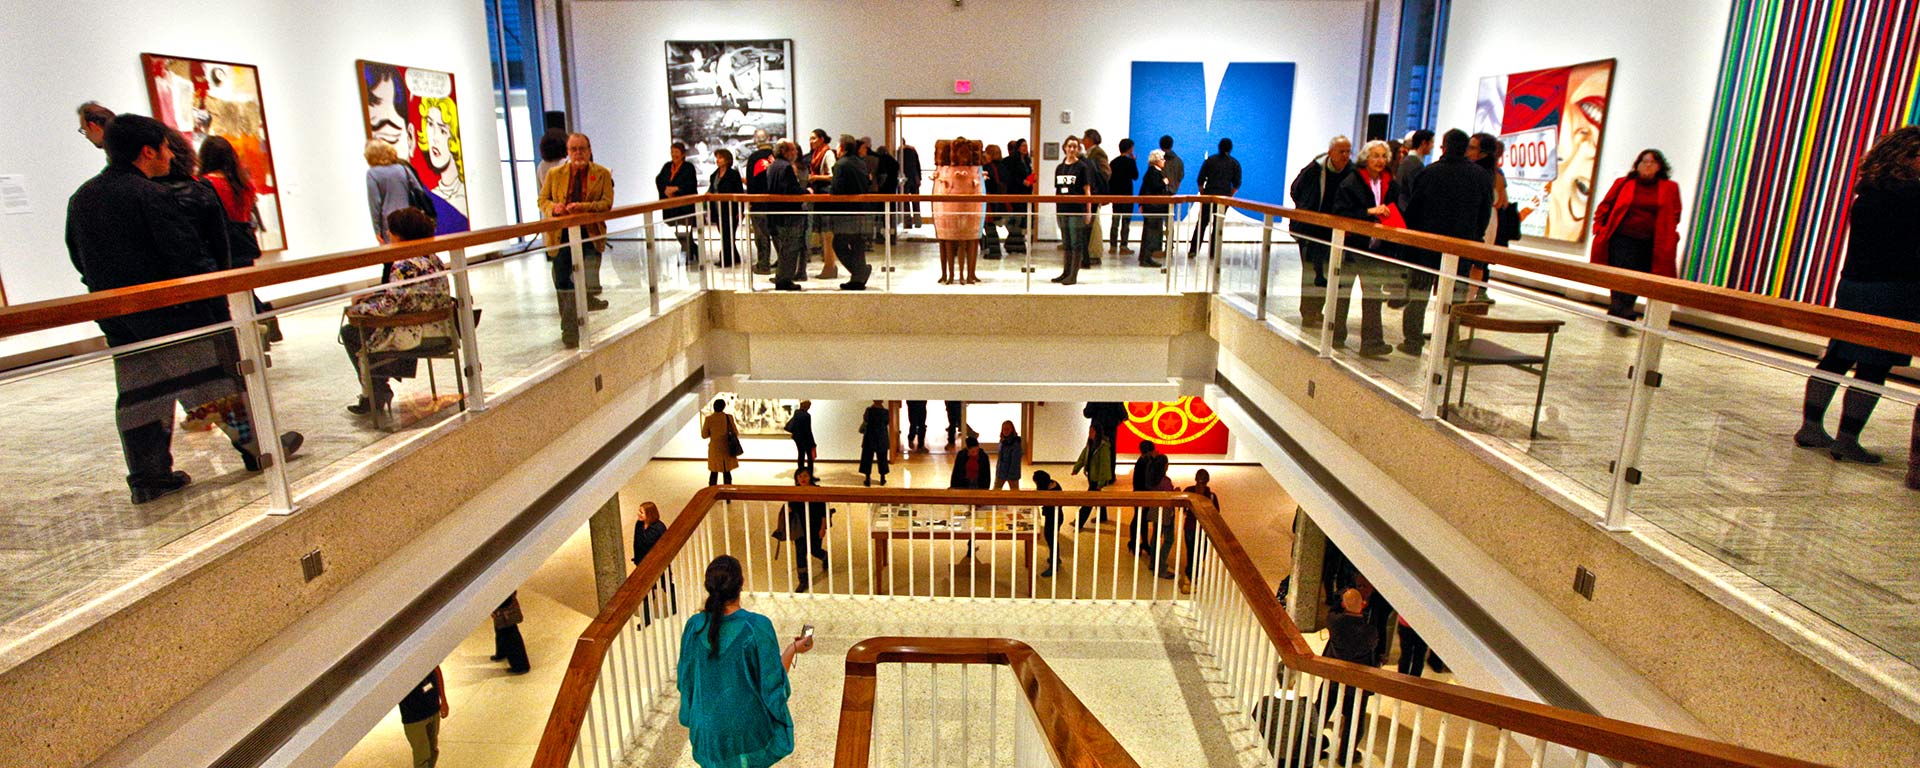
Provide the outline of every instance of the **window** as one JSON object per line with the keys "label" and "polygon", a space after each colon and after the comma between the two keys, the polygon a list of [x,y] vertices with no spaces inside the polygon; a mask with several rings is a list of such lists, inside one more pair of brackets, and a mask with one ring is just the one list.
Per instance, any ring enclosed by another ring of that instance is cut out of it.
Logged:
{"label": "window", "polygon": [[534,170],[539,161],[538,140],[544,131],[545,93],[541,64],[541,38],[538,25],[542,10],[536,0],[484,0],[487,19],[497,135],[502,154],[502,178],[509,221],[518,223],[539,219],[537,199],[539,183]]}
{"label": "window", "polygon": [[1398,137],[1409,131],[1422,128],[1433,128],[1440,95],[1440,82],[1447,24],[1451,0],[1403,0],[1400,22],[1399,47],[1395,70],[1392,136]]}

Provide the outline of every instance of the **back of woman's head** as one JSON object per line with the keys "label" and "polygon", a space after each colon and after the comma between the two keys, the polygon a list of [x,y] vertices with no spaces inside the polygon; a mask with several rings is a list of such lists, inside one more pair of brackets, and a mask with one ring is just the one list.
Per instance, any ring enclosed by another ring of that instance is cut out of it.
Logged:
{"label": "back of woman's head", "polygon": [[541,138],[539,144],[539,153],[544,161],[556,162],[567,158],[567,143],[570,135],[565,131],[556,129],[549,129]]}
{"label": "back of woman's head", "polygon": [[216,135],[207,138],[202,144],[199,151],[200,174],[204,175],[216,173],[222,174],[232,186],[241,190],[251,190],[250,179],[238,160],[237,153],[228,140]]}
{"label": "back of woman's head", "polygon": [[1920,179],[1920,126],[1907,126],[1891,132],[1878,139],[1862,161],[1859,172],[1859,184],[1864,185],[1875,185],[1885,183],[1912,182]]}
{"label": "back of woman's head", "polygon": [[363,157],[370,167],[399,164],[401,161],[397,152],[393,145],[380,139],[370,139],[363,148]]}
{"label": "back of woman's head", "polygon": [[170,129],[167,134],[166,144],[173,154],[170,166],[170,175],[188,177],[193,177],[196,167],[196,155],[190,140],[179,131]]}
{"label": "back of woman's head", "polygon": [[738,600],[743,586],[743,575],[741,563],[731,555],[720,555],[711,562],[705,571],[705,587],[707,595],[703,610],[707,618],[707,630],[710,658],[718,657],[721,623],[728,605]]}
{"label": "back of woman's head", "polygon": [[436,225],[434,219],[427,213],[411,206],[394,210],[387,215],[386,219],[388,231],[396,241],[406,241],[427,239],[434,237]]}

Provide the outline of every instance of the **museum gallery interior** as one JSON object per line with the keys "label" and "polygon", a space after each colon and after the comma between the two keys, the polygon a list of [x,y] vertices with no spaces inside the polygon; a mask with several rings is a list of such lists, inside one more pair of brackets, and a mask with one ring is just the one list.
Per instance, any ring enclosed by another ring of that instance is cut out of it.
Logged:
{"label": "museum gallery interior", "polygon": [[47,766],[1475,766],[1885,766],[1920,753],[1920,311],[1920,6],[1908,0],[1199,0],[1177,3],[1022,0],[344,0],[331,4],[77,1],[5,13],[11,151],[0,153],[0,704],[0,764]]}

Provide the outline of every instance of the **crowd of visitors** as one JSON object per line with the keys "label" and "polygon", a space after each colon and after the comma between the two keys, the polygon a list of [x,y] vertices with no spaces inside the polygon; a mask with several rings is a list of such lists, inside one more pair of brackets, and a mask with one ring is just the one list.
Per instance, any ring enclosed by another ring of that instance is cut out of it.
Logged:
{"label": "crowd of visitors", "polygon": [[[65,233],[71,262],[90,293],[247,266],[259,251],[253,228],[230,226],[235,212],[244,214],[251,208],[251,186],[224,143],[208,143],[211,176],[198,173],[202,164],[186,138],[155,119],[135,114],[115,115],[92,102],[78,109],[83,134],[107,153],[108,165],[70,196]],[[188,426],[207,425],[223,432],[249,472],[264,468],[239,365],[238,339],[230,330],[115,355],[113,364],[118,394],[115,409],[132,503],[143,504],[184,489],[192,480],[188,473],[174,469],[171,444],[177,407],[185,410]],[[98,320],[97,324],[109,344],[118,348],[230,321],[227,302],[213,298]],[[297,431],[278,435],[283,459],[298,450],[305,438]]]}

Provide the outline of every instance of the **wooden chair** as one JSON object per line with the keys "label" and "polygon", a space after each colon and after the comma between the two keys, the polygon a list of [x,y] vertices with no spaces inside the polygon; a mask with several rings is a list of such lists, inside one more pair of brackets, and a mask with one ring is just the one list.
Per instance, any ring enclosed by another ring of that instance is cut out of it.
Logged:
{"label": "wooden chair", "polygon": [[[369,404],[376,428],[387,429],[381,418],[386,409],[379,407],[374,397],[373,372],[375,366],[388,362],[408,360],[425,361],[432,396],[436,402],[438,395],[432,360],[447,359],[453,362],[457,387],[463,410],[465,402],[464,377],[462,372],[459,330],[456,320],[457,305],[426,312],[391,315],[369,315],[345,313],[345,323],[359,332],[362,341],[356,353],[363,396]],[[453,331],[451,335],[431,339],[412,349],[372,352],[366,343],[374,330],[442,324]]]}
{"label": "wooden chair", "polygon": [[[1565,322],[1558,320],[1524,320],[1487,317],[1490,304],[1482,302],[1455,304],[1451,308],[1446,351],[1447,369],[1441,417],[1446,418],[1452,396],[1454,369],[1462,368],[1459,405],[1464,406],[1470,371],[1473,366],[1492,365],[1510,367],[1535,376],[1539,379],[1529,435],[1531,439],[1538,439],[1538,425],[1554,338]],[[1544,349],[1536,355],[1476,336],[1481,331],[1500,333],[1546,336]],[[1462,328],[1467,335],[1460,335]]]}

